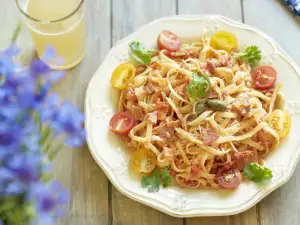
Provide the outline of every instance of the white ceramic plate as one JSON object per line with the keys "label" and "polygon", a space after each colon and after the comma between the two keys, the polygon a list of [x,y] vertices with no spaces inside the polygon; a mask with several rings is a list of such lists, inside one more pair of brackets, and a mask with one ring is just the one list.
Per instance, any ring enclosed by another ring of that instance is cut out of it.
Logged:
{"label": "white ceramic plate", "polygon": [[[278,45],[275,41],[262,32],[256,29],[238,22],[233,21],[224,17],[213,15],[196,15],[194,16],[178,16],[160,19],[150,23],[116,44],[110,51],[105,60],[93,77],[89,85],[86,95],[86,120],[87,140],[91,153],[96,161],[116,188],[128,197],[157,209],[170,215],[178,217],[211,216],[230,215],[239,213],[250,208],[274,190],[284,184],[291,177],[300,155],[300,141],[299,137],[300,117],[300,95],[296,94],[300,89],[300,71],[293,61]],[[250,45],[258,45],[263,52],[263,64],[273,64],[278,73],[278,80],[284,84],[283,91],[286,98],[285,108],[292,114],[292,128],[289,136],[274,153],[270,154],[266,160],[267,166],[273,170],[274,178],[267,186],[258,186],[251,182],[243,182],[235,191],[221,190],[213,190],[199,189],[195,190],[183,189],[175,186],[160,190],[158,193],[149,193],[140,186],[140,181],[131,178],[128,174],[128,168],[129,154],[121,140],[109,131],[108,123],[111,117],[116,110],[119,94],[110,84],[110,77],[116,66],[128,58],[128,44],[134,40],[140,41],[148,47],[155,47],[157,37],[161,30],[166,29],[175,33],[181,38],[188,38],[199,37],[203,27],[212,33],[218,30],[225,30],[235,33],[238,38],[240,48]]]}

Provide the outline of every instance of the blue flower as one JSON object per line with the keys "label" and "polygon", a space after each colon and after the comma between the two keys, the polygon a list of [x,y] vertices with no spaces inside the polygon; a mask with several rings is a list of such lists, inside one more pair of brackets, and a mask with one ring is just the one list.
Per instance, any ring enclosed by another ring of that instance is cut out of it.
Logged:
{"label": "blue flower", "polygon": [[[19,49],[12,44],[8,49],[0,52],[0,162],[0,197],[8,197],[13,196],[17,199],[22,199],[26,205],[33,205],[35,208],[34,217],[36,224],[54,225],[57,218],[62,215],[64,211],[61,206],[67,203],[68,199],[68,194],[57,182],[45,181],[45,175],[49,175],[52,163],[49,162],[50,154],[45,156],[43,142],[44,136],[49,133],[48,139],[54,136],[64,137],[65,144],[72,146],[78,146],[84,143],[85,139],[85,133],[83,127],[84,117],[82,113],[70,103],[66,102],[61,103],[57,95],[49,95],[52,84],[58,81],[64,75],[64,71],[52,71],[49,66],[40,60],[34,59],[30,64],[28,68],[23,68],[14,62],[13,57],[19,53]],[[46,63],[56,56],[53,49],[48,49],[43,59]],[[1,217],[7,213],[13,213],[1,211],[1,216],[0,225],[8,218]],[[42,134],[41,127],[46,127],[51,130]],[[24,210],[25,217],[28,212]]]}
{"label": "blue flower", "polygon": [[68,192],[63,189],[59,183],[54,181],[50,184],[46,184],[41,182],[35,183],[31,188],[28,197],[28,202],[33,202],[36,208],[37,213],[36,224],[41,224],[38,222],[42,221],[41,225],[42,224],[55,224],[56,215],[60,214],[64,211],[62,205],[68,204]]}
{"label": "blue flower", "polygon": [[55,136],[59,136],[64,134],[66,137],[65,144],[72,147],[77,147],[83,144],[85,140],[85,132],[83,128],[84,117],[82,113],[69,102],[63,102],[60,106],[57,96],[51,94],[47,99],[45,106],[41,110],[40,108],[41,117],[45,123],[49,124],[52,129]]}

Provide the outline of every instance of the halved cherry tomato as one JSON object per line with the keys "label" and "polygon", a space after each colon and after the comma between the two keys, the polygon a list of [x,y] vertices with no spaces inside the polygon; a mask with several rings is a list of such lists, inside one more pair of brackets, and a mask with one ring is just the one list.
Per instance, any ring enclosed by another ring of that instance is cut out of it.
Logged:
{"label": "halved cherry tomato", "polygon": [[134,65],[130,63],[121,63],[113,72],[111,78],[111,85],[116,88],[120,90],[121,90],[127,87],[130,82],[134,79],[136,71],[136,69]]}
{"label": "halved cherry tomato", "polygon": [[276,80],[277,74],[276,70],[273,67],[264,65],[265,66],[260,66],[253,70],[252,73],[252,77],[256,89],[267,89],[272,88]]}
{"label": "halved cherry tomato", "polygon": [[236,48],[237,46],[237,37],[232,33],[225,31],[218,31],[211,37],[210,44],[212,47],[218,50],[224,50],[228,52],[229,52]]}
{"label": "halved cherry tomato", "polygon": [[291,126],[291,118],[288,112],[279,109],[275,109],[271,114],[268,120],[270,127],[276,131],[280,137],[280,138],[284,138],[285,137],[289,134]]}
{"label": "halved cherry tomato", "polygon": [[156,156],[151,150],[144,148],[139,148],[131,155],[130,162],[130,170],[135,173],[149,173],[153,171],[156,167],[157,161]]}
{"label": "halved cherry tomato", "polygon": [[226,170],[222,172],[217,174],[217,180],[218,182],[223,188],[228,189],[233,189],[237,187],[242,181],[242,177],[240,172],[236,169],[231,169],[226,171]]}
{"label": "halved cherry tomato", "polygon": [[177,51],[180,49],[181,43],[178,37],[178,36],[171,32],[166,30],[163,30],[159,35],[157,40],[157,44],[160,50],[161,49],[165,49],[172,52]]}
{"label": "halved cherry tomato", "polygon": [[109,125],[111,130],[115,133],[122,135],[128,135],[128,134],[133,127],[135,126],[136,122],[134,117],[130,112],[126,111],[127,112],[119,112],[114,115],[111,119]]}

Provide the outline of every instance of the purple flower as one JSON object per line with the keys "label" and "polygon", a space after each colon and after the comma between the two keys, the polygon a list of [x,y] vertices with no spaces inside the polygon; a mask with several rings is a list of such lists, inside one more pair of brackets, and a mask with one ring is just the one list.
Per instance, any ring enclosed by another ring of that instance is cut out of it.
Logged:
{"label": "purple flower", "polygon": [[43,224],[55,224],[55,216],[61,214],[65,211],[62,206],[68,203],[68,192],[63,189],[59,183],[54,181],[54,182],[50,184],[46,184],[41,182],[35,183],[31,188],[30,192],[28,196],[28,201],[34,203],[37,213],[36,223],[40,225],[39,221],[43,221]]}
{"label": "purple flower", "polygon": [[64,102],[60,105],[57,96],[51,94],[47,99],[46,103],[43,108],[40,109],[41,117],[45,123],[49,124],[52,129],[55,136],[66,135],[65,144],[72,147],[77,147],[83,144],[85,140],[85,132],[83,128],[84,117],[82,113],[69,102]]}
{"label": "purple flower", "polygon": [[[68,195],[57,182],[49,181],[46,182],[44,178],[50,174],[51,162],[49,162],[50,154],[43,152],[49,146],[43,146],[45,138],[50,143],[52,143],[51,137],[56,136],[64,137],[65,144],[72,146],[78,146],[85,142],[85,133],[83,127],[84,116],[79,110],[67,102],[61,103],[57,95],[48,95],[52,84],[56,82],[64,75],[64,71],[52,71],[49,66],[40,60],[34,59],[30,64],[28,68],[22,68],[14,62],[13,57],[19,53],[19,49],[12,45],[6,51],[0,51],[0,161],[0,197],[12,197],[23,200],[16,202],[17,206],[23,201],[25,205],[34,206],[34,221],[29,221],[37,224],[54,225],[57,218],[62,215],[64,211],[62,205],[67,203]],[[54,51],[50,49],[42,59],[47,62],[52,59],[55,55]],[[0,225],[5,221],[7,223],[7,218],[2,217],[6,212],[1,212],[1,216]],[[42,132],[40,127],[46,127],[48,132]],[[23,211],[25,218],[29,218],[26,210]]]}

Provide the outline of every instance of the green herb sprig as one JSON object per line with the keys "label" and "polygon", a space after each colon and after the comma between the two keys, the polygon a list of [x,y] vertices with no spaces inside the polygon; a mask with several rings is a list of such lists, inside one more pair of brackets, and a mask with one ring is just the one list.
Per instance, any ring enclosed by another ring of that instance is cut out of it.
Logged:
{"label": "green herb sprig", "polygon": [[159,191],[161,183],[164,188],[165,188],[169,186],[171,184],[172,180],[171,176],[167,167],[166,167],[162,169],[161,170],[157,168],[149,175],[145,176],[142,177],[141,184],[142,187],[147,189],[149,193],[150,192],[153,193]]}
{"label": "green herb sprig", "polygon": [[243,176],[248,179],[253,181],[257,183],[261,183],[269,181],[272,177],[273,177],[272,172],[269,168],[265,167],[262,166],[257,163],[248,163],[245,167],[243,172]]}
{"label": "green herb sprig", "polygon": [[129,44],[129,54],[136,62],[144,64],[149,64],[151,61],[151,56],[153,52],[152,50],[148,49],[146,49],[142,43],[134,41]]}
{"label": "green herb sprig", "polygon": [[249,46],[245,51],[236,55],[237,58],[241,58],[247,61],[250,65],[250,66],[254,67],[258,64],[261,59],[261,50],[257,47],[259,46]]}

